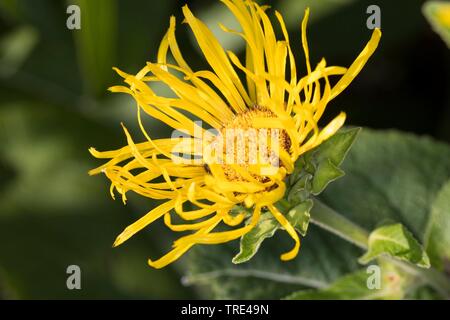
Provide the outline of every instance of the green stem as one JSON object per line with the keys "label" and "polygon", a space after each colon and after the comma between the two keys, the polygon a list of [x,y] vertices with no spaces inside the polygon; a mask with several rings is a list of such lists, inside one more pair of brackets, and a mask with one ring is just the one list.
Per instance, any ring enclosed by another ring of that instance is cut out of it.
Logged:
{"label": "green stem", "polygon": [[[355,224],[317,199],[314,200],[314,205],[311,211],[311,222],[324,229],[331,232],[363,249],[367,249],[368,243],[369,232]],[[384,259],[396,265],[408,273],[420,278],[431,286],[446,298],[450,298],[450,282],[448,278],[440,272],[434,269],[423,269],[411,264],[406,263],[402,261],[386,257]]]}
{"label": "green stem", "polygon": [[332,209],[317,199],[314,200],[314,205],[311,211],[311,222],[328,231],[333,233],[363,249],[367,249],[369,233]]}

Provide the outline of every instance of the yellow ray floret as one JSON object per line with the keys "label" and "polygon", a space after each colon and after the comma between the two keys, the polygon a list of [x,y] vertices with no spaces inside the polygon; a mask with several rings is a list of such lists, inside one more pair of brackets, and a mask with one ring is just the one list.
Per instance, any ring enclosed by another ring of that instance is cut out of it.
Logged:
{"label": "yellow ray floret", "polygon": [[[245,60],[241,61],[235,53],[224,50],[209,28],[193,14],[187,6],[183,6],[183,15],[195,38],[209,68],[195,71],[190,67],[179,48],[175,34],[176,22],[174,17],[170,18],[169,28],[160,44],[156,62],[148,62],[135,76],[114,68],[127,85],[111,87],[109,91],[129,94],[136,100],[139,129],[145,138],[144,142],[135,143],[130,132],[123,126],[127,145],[117,150],[101,152],[91,148],[90,152],[94,157],[107,160],[104,164],[90,171],[91,175],[104,173],[111,182],[110,192],[113,197],[119,193],[125,203],[127,192],[131,191],[145,197],[163,202],[129,226],[117,238],[113,246],[118,246],[156,220],[162,218],[169,229],[176,232],[195,231],[174,241],[172,250],[158,260],[148,260],[151,267],[161,268],[178,259],[195,244],[217,244],[240,238],[258,224],[262,210],[270,212],[295,242],[294,248],[281,256],[282,261],[293,259],[300,249],[300,238],[294,228],[274,204],[283,198],[286,190],[285,178],[293,172],[296,160],[304,153],[314,148],[333,135],[344,125],[346,115],[342,112],[320,130],[319,122],[328,103],[344,90],[358,74],[377,47],[381,34],[380,29],[375,29],[370,40],[349,68],[328,66],[324,58],[315,66],[311,65],[306,33],[309,10],[307,9],[301,25],[301,40],[306,62],[305,74],[300,76],[285,24],[281,14],[274,12],[282,34],[279,40],[268,14],[268,7],[249,0],[221,0],[240,23],[240,30],[231,30],[221,25],[222,29],[239,37],[245,42]],[[179,133],[176,137],[165,139],[152,139],[141,121],[144,114],[165,123]],[[170,97],[158,95],[151,87],[157,81],[170,88],[173,93]],[[331,86],[329,77],[340,77],[335,85]]]}

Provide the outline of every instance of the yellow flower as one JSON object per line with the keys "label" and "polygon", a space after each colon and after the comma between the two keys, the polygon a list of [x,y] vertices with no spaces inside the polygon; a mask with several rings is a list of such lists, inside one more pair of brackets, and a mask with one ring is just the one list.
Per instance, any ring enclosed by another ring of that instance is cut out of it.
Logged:
{"label": "yellow flower", "polygon": [[[162,216],[166,225],[173,231],[196,231],[175,241],[171,251],[156,261],[149,260],[150,267],[161,268],[176,260],[195,244],[217,244],[237,239],[251,230],[258,222],[262,210],[269,210],[295,242],[293,249],[281,256],[281,260],[291,260],[298,254],[300,239],[294,228],[274,204],[284,197],[286,186],[284,180],[293,170],[295,161],[305,152],[317,146],[336,132],[344,123],[346,114],[342,113],[320,130],[318,123],[328,103],[346,88],[356,76],[377,47],[381,34],[380,30],[375,29],[369,42],[350,67],[327,66],[323,58],[313,70],[310,64],[306,32],[309,9],[305,13],[301,28],[303,49],[306,59],[306,75],[298,79],[295,60],[282,16],[275,12],[284,38],[277,39],[267,13],[268,7],[246,0],[222,0],[238,21],[242,30],[234,31],[221,26],[223,30],[240,36],[246,42],[245,63],[232,52],[225,51],[205,24],[194,16],[187,6],[183,6],[183,13],[211,70],[193,71],[180,52],[175,35],[175,18],[171,17],[170,26],[160,45],[156,63],[149,63],[134,76],[115,69],[128,86],[114,86],[110,91],[128,93],[136,99],[138,124],[147,141],[135,144],[127,129],[123,127],[127,140],[127,146],[117,150],[102,152],[89,149],[94,157],[109,160],[103,165],[90,171],[91,175],[103,173],[111,180],[111,196],[116,190],[126,202],[126,192],[131,191],[146,197],[164,202],[129,226],[117,238],[113,246],[119,245]],[[141,122],[141,111],[183,133],[175,138],[152,140]],[[153,82],[160,82],[171,88],[175,97],[159,97],[152,89]],[[236,137],[223,141],[229,130],[237,130],[246,145],[235,146]],[[256,146],[252,145],[252,131],[255,138],[263,132],[275,139],[258,140]],[[216,129],[215,133],[192,121],[191,117],[200,119],[210,127]],[[171,213],[189,222],[184,224],[173,224]],[[234,161],[222,161],[230,154],[221,151],[229,145]],[[336,85],[330,86],[329,76],[341,76]],[[192,156],[190,160],[179,156],[180,150]],[[247,209],[240,212],[231,209],[237,205]],[[253,155],[266,151],[266,158]],[[205,154],[205,147],[209,146],[212,151]],[[245,79],[245,84],[241,80],[240,73]],[[222,143],[222,149],[216,147]]]}

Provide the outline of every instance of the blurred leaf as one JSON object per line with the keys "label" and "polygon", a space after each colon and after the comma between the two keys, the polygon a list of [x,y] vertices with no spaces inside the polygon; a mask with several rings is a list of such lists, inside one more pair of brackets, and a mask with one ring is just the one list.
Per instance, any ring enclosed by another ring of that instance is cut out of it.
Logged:
{"label": "blurred leaf", "polygon": [[23,26],[25,27],[20,27],[1,39],[0,46],[0,77],[7,77],[15,73],[22,65],[35,47],[38,40],[38,35],[32,27]]}
{"label": "blurred leaf", "polygon": [[[94,205],[99,203],[98,197],[92,193],[92,189],[100,186],[99,182],[90,179],[85,175],[90,165],[86,156],[83,161],[79,161],[79,155],[87,151],[89,138],[94,131],[86,129],[86,123],[80,118],[76,118],[74,114],[38,104],[16,104],[2,105],[0,112],[0,135],[3,145],[0,155],[4,162],[9,165],[16,176],[14,180],[10,181],[0,196],[0,207],[1,215],[14,214],[20,214],[20,208],[46,211],[49,210],[64,213],[64,209],[68,206],[82,210],[87,203]],[[78,133],[78,142],[74,134],[83,126],[83,134]],[[32,203],[23,199],[33,199]],[[75,199],[84,199],[79,202]]]}
{"label": "blurred leaf", "polygon": [[16,17],[19,15],[18,12],[19,11],[18,6],[18,1],[16,0],[0,0],[0,13],[2,13],[2,17],[8,18],[12,17]]}
{"label": "blurred leaf", "polygon": [[419,300],[441,300],[444,298],[435,291],[429,287],[427,286],[421,286],[407,294],[406,299]]}
{"label": "blurred leaf", "polygon": [[172,299],[176,296],[179,299],[187,299],[192,294],[190,288],[182,287],[180,280],[178,275],[174,273],[171,267],[161,270],[157,270],[149,267],[144,256],[157,255],[154,249],[149,247],[148,243],[154,239],[144,238],[136,244],[127,247],[122,250],[120,255],[115,255],[114,263],[111,267],[112,281],[122,293],[132,297],[141,297],[145,299]]}
{"label": "blurred leaf", "polygon": [[89,92],[98,96],[106,93],[106,89],[111,85],[112,67],[116,65],[117,35],[117,22],[118,16],[116,0],[98,0],[94,1],[84,0],[76,0],[69,3],[79,5],[81,12],[81,29],[72,31],[75,35],[78,54],[81,64],[85,83]]}
{"label": "blurred leaf", "polygon": [[392,224],[390,225],[386,225],[376,229],[369,235],[368,250],[359,260],[361,263],[366,264],[381,255],[386,255],[410,262],[424,268],[430,268],[430,262],[426,253],[422,247],[409,231],[401,224]]}
{"label": "blurred leaf", "polygon": [[441,189],[433,203],[432,203],[430,219],[425,239],[427,253],[429,254],[433,265],[442,270],[445,264],[450,261],[450,180]]}
{"label": "blurred leaf", "polygon": [[[147,233],[129,243],[125,249],[111,249],[115,237],[125,225],[137,217],[128,215],[133,201],[126,207],[119,201],[111,201],[104,177],[92,178],[86,172],[96,164],[87,151],[89,145],[116,146],[121,137],[112,130],[72,112],[56,107],[30,102],[16,101],[0,105],[0,165],[12,171],[11,177],[4,179],[2,170],[0,185],[1,189],[0,198],[0,280],[6,297],[26,299],[111,298],[183,298],[192,297],[192,291],[182,287],[176,274],[172,268],[161,270],[151,270],[145,262],[149,255],[156,255],[157,243],[160,236],[158,230],[150,239]],[[68,290],[66,286],[66,268],[73,263],[81,267],[81,290]],[[147,200],[143,205],[152,206]]]}
{"label": "blurred leaf", "polygon": [[245,263],[234,265],[230,261],[235,253],[237,245],[236,241],[222,245],[213,246],[198,246],[188,253],[189,264],[188,273],[184,278],[186,283],[212,288],[214,298],[225,299],[277,299],[285,296],[292,292],[309,288],[326,288],[335,278],[359,268],[356,259],[359,253],[358,249],[350,244],[320,229],[314,225],[310,225],[307,236],[303,241],[299,255],[293,261],[281,262],[278,257],[292,247],[292,239],[283,232],[278,232],[271,238],[264,241],[258,252],[252,259]]}
{"label": "blurred leaf", "polygon": [[401,299],[403,295],[400,282],[402,282],[401,275],[392,271],[385,272],[380,280],[380,288],[369,288],[368,281],[370,274],[367,270],[359,270],[359,271],[346,275],[338,279],[328,287],[326,289],[318,290],[305,290],[296,292],[286,297],[289,300],[364,300],[387,299]]}
{"label": "blurred leaf", "polygon": [[[40,1],[38,5],[37,1],[25,0],[13,0],[14,15],[12,19],[17,25],[16,29],[11,30],[30,30],[20,37],[21,48],[13,51],[20,54],[11,55],[16,63],[6,67],[7,78],[0,77],[1,85],[9,91],[13,90],[20,94],[30,96],[35,100],[49,102],[73,109],[77,106],[81,88],[81,82],[72,37],[72,32],[66,28],[66,10],[64,3],[47,0]],[[9,11],[3,13],[7,15]]]}
{"label": "blurred leaf", "polygon": [[[100,186],[98,182],[90,180],[86,172],[90,165],[86,157],[79,156],[86,153],[85,139],[93,133],[92,124],[73,114],[61,110],[57,108],[31,103],[16,102],[8,105],[2,105],[0,111],[0,136],[3,143],[0,154],[1,159],[10,165],[16,174],[14,178],[8,181],[0,197],[0,268],[4,271],[1,276],[18,298],[95,297],[109,296],[116,297],[120,295],[108,278],[107,273],[102,272],[106,257],[112,253],[108,251],[112,237],[107,234],[114,232],[115,227],[112,219],[120,219],[120,215],[113,218],[105,207],[109,200],[95,195]],[[79,264],[82,270],[82,291],[70,291],[65,287],[66,269],[69,264]],[[106,232],[98,232],[97,227],[101,224]],[[91,250],[84,250],[87,246]]]}
{"label": "blurred leaf", "polygon": [[436,33],[438,33],[445,42],[450,49],[450,3],[441,1],[429,1],[423,4],[422,9],[423,13],[433,28]]}
{"label": "blurred leaf", "polygon": [[[230,50],[237,52],[245,47],[245,43],[241,37],[224,31],[220,26],[220,24],[231,30],[238,31],[238,32],[242,31],[238,22],[234,16],[222,2],[214,2],[201,11],[192,13],[205,23],[225,50]],[[197,47],[197,42],[192,34],[190,34],[192,43]]]}
{"label": "blurred leaf", "polygon": [[[388,219],[398,221],[407,227],[419,241],[423,239],[431,205],[443,183],[450,178],[450,148],[446,145],[427,138],[390,131],[380,132],[364,129],[361,133],[347,156],[342,168],[346,173],[345,178],[340,179],[327,187],[320,197],[322,201],[361,227],[371,230],[375,229],[381,221]],[[323,289],[343,275],[359,270],[357,259],[362,253],[360,249],[329,233],[311,224],[298,256],[294,260],[287,262],[278,261],[279,253],[283,253],[292,246],[291,240],[283,233],[278,232],[273,238],[266,240],[252,260],[240,265],[232,265],[230,261],[236,246],[236,242],[218,246],[199,246],[189,255],[190,265],[188,279],[199,285],[208,285],[218,298],[280,298],[287,295],[291,292],[311,288]]]}
{"label": "blurred leaf", "polygon": [[347,175],[330,185],[321,195],[322,200],[332,208],[343,214],[352,221],[368,230],[372,230],[378,227],[380,222],[384,220],[398,221],[410,230],[419,242],[424,242],[424,236],[429,217],[431,205],[442,186],[450,177],[450,146],[428,138],[392,131],[374,131],[364,128],[348,155],[342,166]]}
{"label": "blurred leaf", "polygon": [[324,0],[320,1],[308,0],[287,0],[280,3],[276,9],[280,11],[283,15],[286,23],[289,25],[299,25],[306,9],[309,7],[312,13],[311,17],[312,21],[323,18],[325,16],[330,13],[354,2],[356,0]]}

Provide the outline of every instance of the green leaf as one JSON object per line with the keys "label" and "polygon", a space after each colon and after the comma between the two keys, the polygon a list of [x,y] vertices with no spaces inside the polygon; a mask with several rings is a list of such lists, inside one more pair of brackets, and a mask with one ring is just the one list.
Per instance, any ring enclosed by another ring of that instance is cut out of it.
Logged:
{"label": "green leaf", "polygon": [[288,200],[292,203],[296,203],[299,201],[304,201],[309,198],[311,193],[315,195],[319,194],[333,181],[343,176],[345,174],[339,167],[350,149],[360,131],[360,128],[353,128],[351,129],[341,130],[316,148],[308,152],[297,160],[295,165],[296,169],[289,180],[291,186],[289,189]]}
{"label": "green leaf", "polygon": [[422,12],[429,22],[436,33],[438,33],[445,42],[450,49],[450,25],[449,21],[450,11],[450,3],[446,2],[438,1],[429,1],[424,4],[422,8]]}
{"label": "green leaf", "polygon": [[380,274],[380,288],[370,286],[371,278],[379,276],[373,272],[369,268],[366,270],[361,270],[344,276],[338,279],[327,288],[320,290],[302,290],[291,294],[284,299],[290,300],[364,300],[387,299],[398,299],[403,297],[402,282],[404,282],[400,274],[392,270],[376,269]]}
{"label": "green leaf", "polygon": [[316,195],[320,194],[324,190],[328,184],[337,179],[343,176],[345,173],[334,164],[332,162],[329,158],[328,160],[321,162],[318,167],[314,176],[312,183],[312,193]]}
{"label": "green leaf", "polygon": [[[261,215],[260,222],[249,232],[242,237],[240,241],[240,252],[231,261],[236,264],[246,262],[252,258],[257,252],[261,244],[264,240],[273,236],[277,230],[281,228],[281,226],[270,212],[266,212]],[[312,207],[313,201],[309,200],[297,205],[288,211],[287,216],[288,221],[305,237],[308,227],[310,215],[309,212]]]}
{"label": "green leaf", "polygon": [[342,163],[352,146],[361,130],[361,128],[357,127],[359,128],[346,129],[338,131],[338,132],[320,145],[313,151],[315,160],[319,164],[325,161],[329,161],[336,166],[338,166]]}
{"label": "green leaf", "polygon": [[411,300],[440,300],[444,299],[441,295],[428,286],[421,286],[413,290],[407,294],[406,299]]}
{"label": "green leaf", "polygon": [[430,256],[433,266],[442,270],[446,264],[450,263],[450,183],[450,179],[442,188],[438,194],[431,207],[431,215],[425,239],[426,247],[426,251]]}
{"label": "green leaf", "polygon": [[365,264],[378,257],[381,255],[386,255],[410,262],[424,268],[430,268],[430,263],[429,259],[423,248],[410,232],[401,224],[397,223],[380,227],[372,232],[369,237],[367,253],[358,260],[362,263]]}
{"label": "green leaf", "polygon": [[367,230],[373,230],[379,226],[380,221],[390,220],[404,224],[422,244],[430,216],[430,209],[443,184],[450,178],[450,147],[446,144],[435,141],[429,138],[391,131],[378,132],[364,128],[342,166],[346,174],[345,178],[338,180],[327,187],[320,197],[327,205]]}
{"label": "green leaf", "polygon": [[251,259],[257,252],[262,242],[267,238],[272,237],[275,233],[279,226],[278,222],[274,219],[271,213],[265,213],[261,215],[260,220],[256,226],[249,232],[242,237],[240,241],[240,251],[232,260],[233,263],[237,264],[245,262]]}

